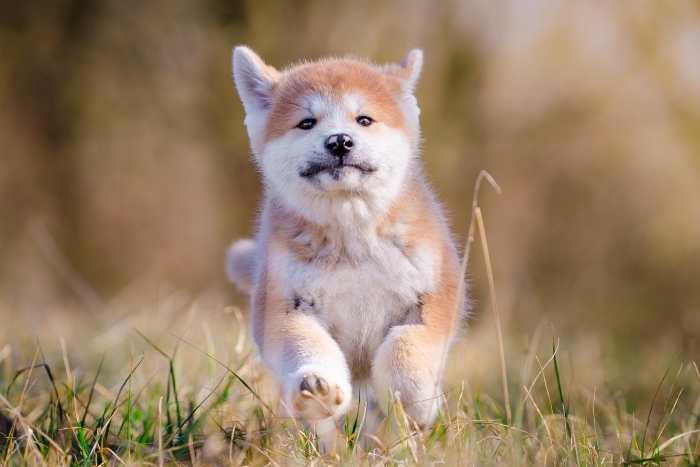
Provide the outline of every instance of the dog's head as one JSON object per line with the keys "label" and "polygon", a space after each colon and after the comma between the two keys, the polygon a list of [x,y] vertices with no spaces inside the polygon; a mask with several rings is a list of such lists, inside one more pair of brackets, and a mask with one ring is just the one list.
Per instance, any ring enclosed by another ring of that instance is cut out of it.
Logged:
{"label": "dog's head", "polygon": [[347,59],[329,59],[311,63],[304,63],[280,72],[266,63],[248,47],[238,46],[233,51],[233,74],[235,83],[246,111],[246,124],[256,162],[260,166],[266,184],[278,198],[310,220],[323,221],[323,211],[338,208],[338,204],[365,204],[368,211],[385,209],[400,190],[412,161],[416,157],[419,138],[418,107],[413,93],[422,65],[422,51],[412,50],[401,64],[378,66],[363,61]]}

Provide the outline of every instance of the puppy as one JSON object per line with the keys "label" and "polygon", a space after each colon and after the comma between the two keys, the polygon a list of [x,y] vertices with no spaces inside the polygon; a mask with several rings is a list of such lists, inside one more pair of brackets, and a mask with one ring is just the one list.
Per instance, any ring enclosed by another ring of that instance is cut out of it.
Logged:
{"label": "puppy", "polygon": [[385,408],[398,395],[408,415],[423,428],[432,425],[440,406],[442,374],[448,349],[458,329],[466,300],[459,295],[460,264],[442,210],[426,182],[419,157],[419,109],[413,93],[423,64],[422,51],[412,49],[402,63],[380,66],[354,59],[330,59],[302,63],[279,72],[244,45],[233,50],[233,77],[246,113],[245,121],[254,158],[264,181],[264,194],[256,239],[237,240],[229,250],[227,261],[229,276],[238,286],[251,292],[253,334],[263,360],[280,382],[285,405],[292,415],[311,423],[337,419],[350,408],[353,384],[370,387],[380,407]]}

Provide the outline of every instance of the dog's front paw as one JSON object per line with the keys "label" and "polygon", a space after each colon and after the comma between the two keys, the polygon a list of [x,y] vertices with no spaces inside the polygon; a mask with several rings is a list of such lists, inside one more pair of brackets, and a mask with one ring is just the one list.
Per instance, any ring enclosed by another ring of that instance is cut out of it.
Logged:
{"label": "dog's front paw", "polygon": [[298,416],[309,421],[315,421],[338,416],[342,414],[348,405],[351,394],[348,388],[343,389],[341,385],[327,379],[315,372],[303,373],[295,388],[293,387],[289,399],[296,416]]}

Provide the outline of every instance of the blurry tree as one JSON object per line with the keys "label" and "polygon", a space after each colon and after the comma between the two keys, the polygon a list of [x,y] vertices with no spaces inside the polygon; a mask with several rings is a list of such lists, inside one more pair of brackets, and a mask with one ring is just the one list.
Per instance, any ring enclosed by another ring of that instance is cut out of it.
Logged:
{"label": "blurry tree", "polygon": [[[132,283],[163,282],[188,290],[216,289],[228,292],[222,274],[223,251],[231,238],[251,234],[261,185],[250,157],[241,108],[230,82],[231,45],[247,42],[276,67],[325,55],[355,54],[379,61],[399,60],[408,48],[419,46],[426,50],[426,66],[419,90],[424,132],[424,161],[434,186],[452,214],[454,229],[460,239],[465,229],[472,181],[482,167],[490,171],[505,189],[502,197],[487,195],[483,202],[504,312],[519,326],[535,326],[544,316],[571,330],[608,328],[627,337],[677,333],[692,347],[700,332],[700,16],[697,3],[525,1],[359,2],[192,1],[156,1],[137,4],[115,1],[62,0],[51,2],[2,2],[0,18],[0,300],[18,313],[39,313],[59,303],[85,300],[85,288],[106,301]],[[472,269],[476,298],[486,301],[480,263]]]}

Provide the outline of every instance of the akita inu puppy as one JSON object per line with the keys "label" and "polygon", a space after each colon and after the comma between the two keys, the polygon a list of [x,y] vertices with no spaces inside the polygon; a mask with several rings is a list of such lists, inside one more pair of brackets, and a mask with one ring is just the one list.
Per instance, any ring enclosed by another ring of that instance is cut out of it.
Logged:
{"label": "akita inu puppy", "polygon": [[382,66],[354,59],[329,59],[303,63],[280,71],[266,64],[250,49],[241,45],[233,50],[233,78],[246,112],[245,121],[254,158],[264,181],[265,191],[255,240],[238,240],[229,251],[227,265],[231,280],[251,292],[253,333],[262,358],[280,381],[284,402],[290,413],[311,423],[338,418],[350,408],[353,383],[371,387],[381,407],[386,408],[391,397],[398,396],[409,415],[422,427],[433,423],[441,402],[441,378],[448,348],[458,329],[465,300],[459,295],[460,264],[443,212],[426,182],[419,157],[419,109],[413,93],[423,64],[422,51],[412,49],[402,63]]}

